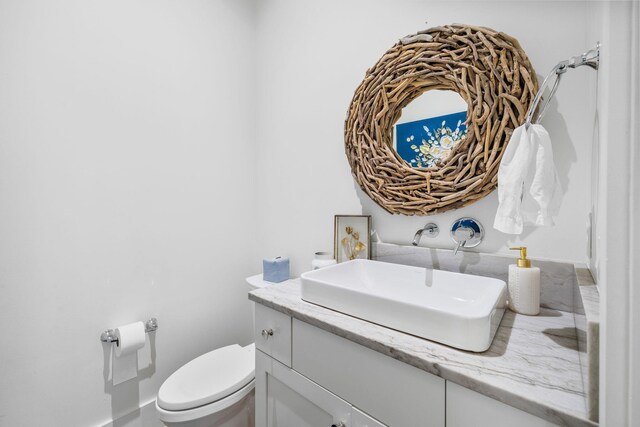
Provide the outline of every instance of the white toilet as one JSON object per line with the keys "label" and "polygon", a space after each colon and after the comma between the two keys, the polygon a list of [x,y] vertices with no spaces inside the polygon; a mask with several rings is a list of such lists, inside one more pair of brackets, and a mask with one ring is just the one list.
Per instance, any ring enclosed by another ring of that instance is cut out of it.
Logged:
{"label": "white toilet", "polygon": [[169,427],[254,427],[255,344],[244,347],[234,344],[207,353],[191,361],[174,372],[160,387],[156,401],[156,407],[159,419]]}
{"label": "white toilet", "polygon": [[[156,401],[157,416],[167,427],[253,427],[255,420],[254,386],[255,382],[255,347],[253,343],[244,347],[235,344],[217,349],[196,358],[175,371],[160,387]],[[271,284],[262,280],[262,274],[246,278],[251,291]]]}

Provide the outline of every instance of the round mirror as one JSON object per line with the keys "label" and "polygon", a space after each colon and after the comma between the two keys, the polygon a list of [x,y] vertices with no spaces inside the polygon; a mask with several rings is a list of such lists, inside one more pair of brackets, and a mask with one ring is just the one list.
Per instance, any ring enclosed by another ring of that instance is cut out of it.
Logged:
{"label": "round mirror", "polygon": [[446,161],[451,154],[453,149],[464,140],[467,134],[467,104],[458,93],[452,91],[438,90],[432,90],[424,93],[403,108],[400,117],[394,126],[394,135],[393,146],[399,157],[407,163],[411,168],[431,168]]}
{"label": "round mirror", "polygon": [[[410,215],[428,215],[462,207],[481,199],[494,190],[497,184],[497,171],[506,146],[514,129],[524,123],[526,114],[538,89],[536,74],[526,54],[516,39],[502,32],[483,27],[453,24],[428,29],[403,38],[382,55],[379,61],[368,69],[362,82],[355,91],[345,122],[345,150],[355,180],[369,197],[390,213]],[[448,96],[452,94],[464,100],[464,105],[457,100],[431,100],[432,96]],[[426,110],[439,107],[446,106],[444,110]],[[435,119],[428,125],[427,119]]]}

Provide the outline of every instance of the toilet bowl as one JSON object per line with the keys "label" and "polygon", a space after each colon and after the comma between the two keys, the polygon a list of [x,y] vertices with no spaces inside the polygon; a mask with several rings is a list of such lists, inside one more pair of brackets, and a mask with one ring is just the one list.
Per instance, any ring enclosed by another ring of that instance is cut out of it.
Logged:
{"label": "toilet bowl", "polygon": [[[156,401],[156,409],[159,420],[169,427],[253,427],[255,422],[254,386],[255,382],[255,345],[251,344],[244,347],[235,344],[211,351],[191,361],[174,372],[160,387]],[[262,279],[262,274],[246,278],[250,291],[272,285]]]}
{"label": "toilet bowl", "polygon": [[234,344],[207,353],[187,363],[170,376],[160,387],[156,401],[157,417],[168,427],[254,427],[255,344],[244,347]]}

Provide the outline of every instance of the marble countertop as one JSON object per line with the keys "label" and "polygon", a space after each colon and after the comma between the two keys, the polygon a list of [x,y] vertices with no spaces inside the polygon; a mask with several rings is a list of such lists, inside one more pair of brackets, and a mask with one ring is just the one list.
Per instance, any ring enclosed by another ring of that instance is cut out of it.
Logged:
{"label": "marble countertop", "polygon": [[300,284],[298,279],[250,292],[249,299],[396,359],[559,425],[576,426],[598,426],[589,420],[581,370],[575,322],[573,313],[543,308],[539,316],[526,316],[515,314],[507,310],[490,349],[482,353],[474,353],[459,350],[371,323],[300,300]]}
{"label": "marble countertop", "polygon": [[584,266],[576,268],[577,282],[578,288],[575,296],[582,304],[576,304],[579,308],[575,315],[579,346],[582,365],[583,380],[587,394],[587,399],[589,418],[596,421],[599,417],[599,335],[600,315],[599,310],[600,298],[597,286],[588,268]]}

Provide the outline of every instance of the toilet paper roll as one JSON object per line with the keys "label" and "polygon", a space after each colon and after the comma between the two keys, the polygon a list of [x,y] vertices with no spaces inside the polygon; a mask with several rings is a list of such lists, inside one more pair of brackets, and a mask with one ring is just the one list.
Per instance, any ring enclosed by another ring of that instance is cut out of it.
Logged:
{"label": "toilet paper roll", "polygon": [[136,377],[138,368],[137,351],[145,345],[146,337],[144,324],[141,322],[135,322],[130,324],[119,327],[115,329],[115,335],[118,339],[118,344],[114,347],[112,355],[112,376],[113,386]]}
{"label": "toilet paper roll", "polygon": [[115,351],[115,356],[118,357],[125,356],[133,353],[144,346],[146,341],[145,328],[143,322],[140,321],[121,326],[115,329],[115,335],[118,340]]}

